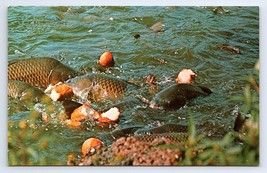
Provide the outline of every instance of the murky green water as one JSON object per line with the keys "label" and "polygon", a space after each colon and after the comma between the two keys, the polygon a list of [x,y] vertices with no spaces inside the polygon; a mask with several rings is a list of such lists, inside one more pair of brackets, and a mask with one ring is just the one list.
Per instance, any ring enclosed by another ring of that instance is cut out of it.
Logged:
{"label": "murky green water", "polygon": [[[117,68],[110,70],[112,74],[126,80],[141,81],[149,74],[154,74],[157,78],[158,85],[163,88],[173,83],[179,70],[183,68],[190,68],[197,73],[196,82],[210,88],[214,93],[208,97],[196,99],[183,108],[176,110],[160,110],[150,111],[145,107],[136,107],[123,112],[119,123],[111,128],[91,127],[85,130],[69,129],[58,124],[48,125],[45,133],[58,139],[49,143],[48,151],[39,153],[41,157],[46,157],[58,160],[65,161],[70,152],[80,152],[82,142],[92,136],[100,136],[103,132],[135,126],[147,127],[170,123],[187,124],[190,112],[194,117],[197,125],[212,134],[222,134],[231,128],[235,117],[231,113],[237,104],[229,99],[243,92],[244,82],[242,78],[252,72],[255,64],[259,57],[259,7],[225,7],[223,12],[217,14],[213,12],[214,7],[10,7],[8,13],[8,48],[9,60],[18,58],[37,57],[53,57],[77,70],[91,72],[94,67],[99,56],[106,50],[112,51],[115,58]],[[29,113],[18,106],[14,106],[16,102],[9,101],[9,119],[18,121]],[[154,32],[149,29],[156,22],[162,22],[164,26],[164,32]],[[141,95],[150,100],[154,95],[148,92],[148,86],[139,90]],[[222,49],[222,46],[232,46],[241,50],[241,54]],[[134,38],[136,34],[140,34],[140,38]],[[17,51],[27,54],[21,56]],[[29,146],[34,144],[29,142]]]}

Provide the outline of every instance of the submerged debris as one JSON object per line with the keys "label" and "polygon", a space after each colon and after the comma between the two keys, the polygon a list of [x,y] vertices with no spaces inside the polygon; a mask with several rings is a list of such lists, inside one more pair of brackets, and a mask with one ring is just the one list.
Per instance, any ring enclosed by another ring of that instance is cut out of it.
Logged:
{"label": "submerged debris", "polygon": [[238,54],[241,54],[241,50],[239,48],[231,46],[222,45],[217,47],[217,48],[221,50],[224,50]]}
{"label": "submerged debris", "polygon": [[81,8],[73,9],[75,8],[63,8],[61,9],[57,8],[58,10],[64,12],[57,15],[60,19],[68,18],[76,15],[77,15],[81,14],[85,12],[85,10]]}
{"label": "submerged debris", "polygon": [[217,7],[212,10],[214,14],[220,14],[226,13],[230,12],[221,6],[219,6]]}
{"label": "submerged debris", "polygon": [[164,26],[165,26],[162,22],[158,22],[156,23],[150,27],[150,31],[151,30],[155,32],[164,32]]}
{"label": "submerged debris", "polygon": [[151,85],[155,83],[156,81],[156,76],[152,74],[149,74],[146,78],[146,83]]}
{"label": "submerged debris", "polygon": [[140,34],[135,34],[134,37],[135,39],[139,39],[141,37]]}

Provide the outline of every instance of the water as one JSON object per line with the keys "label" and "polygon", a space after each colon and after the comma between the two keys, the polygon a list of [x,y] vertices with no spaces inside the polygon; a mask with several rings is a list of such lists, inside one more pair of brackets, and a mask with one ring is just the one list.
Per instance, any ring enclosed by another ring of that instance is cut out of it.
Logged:
{"label": "water", "polygon": [[[190,68],[197,73],[196,82],[210,88],[214,92],[210,96],[196,99],[183,108],[176,110],[157,110],[152,112],[145,107],[135,107],[123,112],[119,123],[111,128],[91,126],[83,130],[69,129],[60,125],[51,125],[46,132],[58,140],[51,142],[47,152],[40,153],[40,157],[46,157],[65,162],[68,154],[73,152],[79,153],[83,141],[92,136],[99,136],[103,133],[116,129],[120,129],[135,126],[142,128],[170,123],[188,124],[188,117],[190,113],[194,116],[196,123],[199,127],[212,133],[223,133],[232,127],[234,118],[231,114],[237,103],[230,100],[231,97],[242,94],[245,85],[243,77],[253,72],[254,65],[259,58],[259,7],[227,7],[216,15],[213,11],[214,7],[9,7],[8,20],[8,60],[31,57],[53,57],[75,69],[85,72],[91,72],[94,67],[99,56],[106,50],[111,50],[114,56],[117,68],[110,70],[111,75],[118,76],[123,79],[141,83],[148,74],[156,75],[158,84],[162,88],[172,84],[179,70],[183,68]],[[18,109],[9,114],[9,119],[17,120],[28,114],[27,109],[17,107]],[[164,32],[154,32],[149,29],[156,22],[162,22],[164,26]],[[139,91],[142,96],[149,100],[154,96],[148,92],[148,86]],[[231,46],[241,49],[241,55],[221,48],[224,46]],[[9,101],[9,107],[16,103]],[[134,38],[136,34],[140,34],[140,38]],[[26,55],[15,53],[19,51]]]}

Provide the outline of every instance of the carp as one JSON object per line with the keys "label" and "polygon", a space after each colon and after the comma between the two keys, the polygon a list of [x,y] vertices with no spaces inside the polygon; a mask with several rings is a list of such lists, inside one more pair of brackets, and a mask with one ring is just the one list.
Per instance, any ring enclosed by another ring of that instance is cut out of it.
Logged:
{"label": "carp", "polygon": [[188,101],[200,96],[207,96],[211,94],[212,92],[211,90],[207,88],[202,86],[198,86],[193,84],[182,83],[180,84],[175,84],[168,87],[157,93],[150,103],[150,107],[153,108],[159,108],[163,109],[167,108],[172,109],[177,109],[185,105]]}
{"label": "carp", "polygon": [[50,84],[56,85],[58,82],[62,82],[74,77],[78,75],[80,75],[80,73],[69,67],[61,63],[57,60],[52,58],[29,58],[25,59],[22,59],[12,60],[8,62],[8,80],[15,80],[27,82],[33,86],[44,89]]}
{"label": "carp", "polygon": [[114,100],[118,98],[122,98],[125,94],[126,91],[131,84],[123,80],[110,76],[102,74],[91,73],[85,75],[76,77],[65,82],[67,85],[71,87],[75,95],[82,97],[86,97],[90,100],[99,101],[103,101],[108,98]]}

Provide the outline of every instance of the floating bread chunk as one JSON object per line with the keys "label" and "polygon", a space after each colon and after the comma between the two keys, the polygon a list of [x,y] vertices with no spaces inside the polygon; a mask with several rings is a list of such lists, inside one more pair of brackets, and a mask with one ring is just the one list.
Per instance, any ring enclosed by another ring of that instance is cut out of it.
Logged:
{"label": "floating bread chunk", "polygon": [[114,66],[114,62],[115,64],[112,53],[108,51],[105,52],[100,56],[99,61],[98,61],[101,66],[106,67],[110,67]]}
{"label": "floating bread chunk", "polygon": [[57,101],[61,101],[67,98],[69,98],[73,96],[73,92],[72,88],[65,84],[60,84],[62,85],[57,86],[53,89],[52,90],[50,96],[52,100]]}
{"label": "floating bread chunk", "polygon": [[102,145],[102,143],[99,139],[95,138],[91,138],[87,139],[83,144],[82,147],[82,153],[84,156],[90,152],[97,146]]}
{"label": "floating bread chunk", "polygon": [[115,108],[112,108],[105,112],[101,114],[100,115],[98,119],[98,122],[112,123],[117,121],[119,119],[120,113],[118,108],[117,107],[113,107]]}
{"label": "floating bread chunk", "polygon": [[117,121],[118,121],[120,113],[118,108],[114,107],[103,113],[101,113],[91,108],[89,103],[86,103],[81,106],[77,108],[73,111],[71,115],[71,119],[66,121],[65,123],[70,126],[74,127],[78,127],[80,126],[82,121],[91,120],[95,120],[99,122],[100,123],[113,123]]}
{"label": "floating bread chunk", "polygon": [[100,113],[92,108],[91,108],[89,103],[86,103],[81,106],[75,109],[71,114],[71,119],[67,121],[66,122],[67,125],[74,127],[78,127],[80,126],[82,121],[91,120],[98,120],[99,116],[100,118]]}
{"label": "floating bread chunk", "polygon": [[89,113],[88,109],[90,108],[90,104],[88,103],[86,103],[82,105],[75,109],[74,110],[71,114],[71,118],[65,121],[65,124],[72,127],[76,128],[80,126],[82,124],[81,122],[88,119],[88,117],[89,119],[88,114],[89,116],[88,111]]}
{"label": "floating bread chunk", "polygon": [[195,77],[196,75],[197,77],[196,73],[195,73],[190,69],[182,69],[179,73],[176,80],[177,83],[190,83],[188,84],[192,83]]}
{"label": "floating bread chunk", "polygon": [[79,122],[83,120],[87,119],[89,114],[88,115],[88,110],[90,107],[91,106],[87,103],[86,103],[81,106],[75,109],[71,115],[71,120],[74,121]]}

